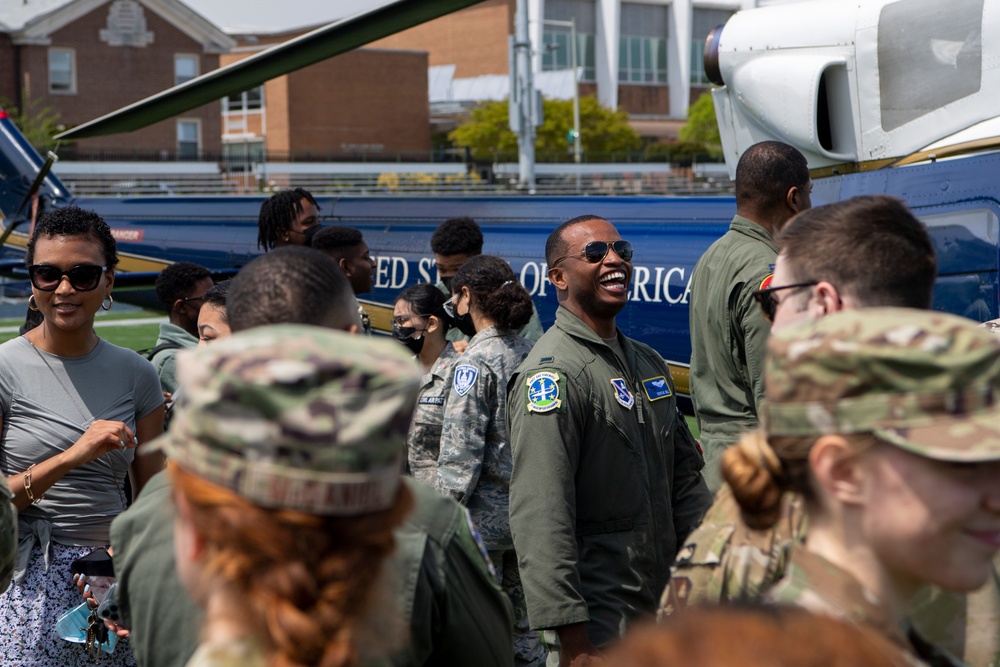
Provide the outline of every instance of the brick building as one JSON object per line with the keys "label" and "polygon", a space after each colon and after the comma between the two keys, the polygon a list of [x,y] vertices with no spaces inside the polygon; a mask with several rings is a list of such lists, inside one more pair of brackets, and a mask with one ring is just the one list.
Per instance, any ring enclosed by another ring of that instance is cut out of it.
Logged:
{"label": "brick building", "polygon": [[[236,42],[179,0],[19,0],[0,4],[0,96],[21,105],[28,99],[55,108],[66,126],[82,123],[158,92],[219,66],[219,54],[230,50]],[[81,140],[64,153],[90,154],[140,149],[169,157],[187,158],[221,151],[220,103],[215,102],[132,133]]]}
{"label": "brick building", "polygon": [[[225,152],[231,156],[253,153],[265,148],[273,159],[286,155],[299,159],[327,160],[335,157],[364,155],[379,159],[392,159],[396,153],[426,153],[430,148],[427,70],[427,53],[420,51],[392,50],[363,48],[351,51],[266,82],[263,86],[222,100],[222,137]],[[220,58],[223,65],[237,61],[269,46],[296,37],[296,33],[244,36],[241,41],[255,41],[257,45],[240,47]]]}

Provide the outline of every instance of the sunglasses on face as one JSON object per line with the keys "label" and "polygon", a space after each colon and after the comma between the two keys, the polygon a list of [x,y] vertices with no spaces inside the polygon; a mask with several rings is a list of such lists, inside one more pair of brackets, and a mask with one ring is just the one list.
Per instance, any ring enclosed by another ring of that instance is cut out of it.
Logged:
{"label": "sunglasses on face", "polygon": [[776,292],[785,290],[805,288],[817,285],[819,281],[810,281],[799,283],[779,286],[756,290],[752,294],[754,299],[760,306],[767,321],[773,322],[779,302],[775,295]]}
{"label": "sunglasses on face", "polygon": [[81,264],[64,271],[57,267],[45,264],[35,264],[28,267],[29,278],[33,286],[40,291],[52,291],[56,290],[61,281],[63,276],[67,277],[73,289],[77,291],[92,291],[98,287],[102,275],[108,267],[92,264]]}
{"label": "sunglasses on face", "polygon": [[560,257],[552,263],[552,268],[563,260],[571,258],[586,260],[589,263],[595,264],[604,260],[610,250],[614,250],[617,256],[626,262],[631,261],[634,253],[634,249],[630,242],[623,240],[612,241],[614,242],[598,241],[594,241],[587,244],[580,255],[571,255]]}

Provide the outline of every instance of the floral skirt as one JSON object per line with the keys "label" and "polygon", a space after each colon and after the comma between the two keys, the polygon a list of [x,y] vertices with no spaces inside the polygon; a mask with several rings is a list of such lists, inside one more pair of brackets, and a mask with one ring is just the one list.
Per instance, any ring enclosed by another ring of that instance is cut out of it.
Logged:
{"label": "floral skirt", "polygon": [[97,665],[103,667],[133,667],[135,663],[128,640],[119,639],[112,654],[88,651],[83,644],[74,644],[60,638],[56,632],[56,622],[63,613],[80,605],[83,599],[72,580],[71,562],[93,551],[95,547],[70,546],[51,543],[51,564],[46,572],[41,548],[35,544],[24,580],[19,584],[12,582],[6,592],[0,595],[0,616],[4,628],[0,635],[0,667],[72,667]]}

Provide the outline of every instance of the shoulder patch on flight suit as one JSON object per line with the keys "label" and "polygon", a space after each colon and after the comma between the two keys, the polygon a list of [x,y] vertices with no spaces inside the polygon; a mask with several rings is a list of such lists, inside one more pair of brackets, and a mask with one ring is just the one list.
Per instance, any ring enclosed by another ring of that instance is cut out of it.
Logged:
{"label": "shoulder patch on flight suit", "polygon": [[527,399],[526,412],[545,413],[556,410],[564,406],[563,380],[558,373],[546,371],[531,374],[526,380],[527,392]]}
{"label": "shoulder patch on flight suit", "polygon": [[629,390],[626,381],[621,378],[615,378],[610,380],[611,385],[614,388],[616,401],[625,408],[631,410],[635,403],[635,399]]}
{"label": "shoulder patch on flight suit", "polygon": [[[764,290],[768,288],[771,284],[773,280],[774,274],[770,273],[762,280],[757,290]],[[771,267],[773,271],[773,264]]]}
{"label": "shoulder patch on flight suit", "polygon": [[669,397],[673,395],[670,386],[665,376],[659,376],[643,380],[642,384],[646,394],[650,401],[654,401]]}
{"label": "shoulder patch on flight suit", "polygon": [[464,364],[456,367],[453,384],[455,390],[461,397],[469,392],[476,382],[478,375],[478,368],[471,365]]}

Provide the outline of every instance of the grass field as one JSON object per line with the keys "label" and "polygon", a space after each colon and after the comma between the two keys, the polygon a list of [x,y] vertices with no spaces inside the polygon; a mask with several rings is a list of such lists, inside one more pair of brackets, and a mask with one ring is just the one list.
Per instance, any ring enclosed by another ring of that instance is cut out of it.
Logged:
{"label": "grass field", "polygon": [[[135,350],[153,347],[158,336],[159,322],[164,318],[164,314],[153,311],[133,310],[133,311],[102,315],[97,318],[95,325],[97,333],[103,338],[117,345]],[[0,319],[0,342],[4,342],[19,335],[16,328],[23,324],[23,319]],[[136,324],[131,323],[119,325],[113,323],[118,320],[136,320],[146,318],[150,321]]]}

